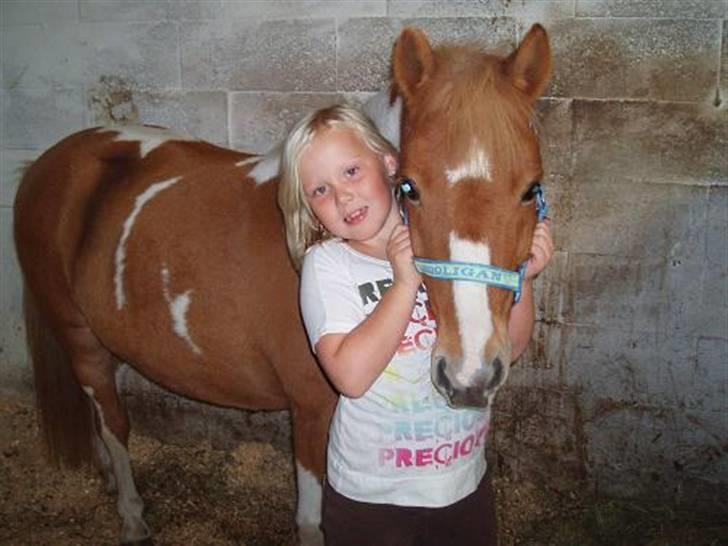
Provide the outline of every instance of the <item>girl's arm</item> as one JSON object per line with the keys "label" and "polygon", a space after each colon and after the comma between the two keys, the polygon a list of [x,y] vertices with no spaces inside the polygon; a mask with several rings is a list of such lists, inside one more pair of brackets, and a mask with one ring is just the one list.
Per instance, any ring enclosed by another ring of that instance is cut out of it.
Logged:
{"label": "girl's arm", "polygon": [[521,298],[517,304],[513,305],[508,324],[508,331],[511,342],[511,361],[517,360],[526,348],[531,338],[533,332],[535,317],[532,280],[528,279],[523,284]]}
{"label": "girl's arm", "polygon": [[387,248],[387,254],[395,272],[392,286],[385,292],[376,308],[363,322],[346,334],[329,334],[322,336],[315,346],[319,362],[333,385],[340,393],[353,398],[362,396],[370,387],[386,367],[396,352],[410,320],[421,278],[414,268],[408,230],[405,226],[400,225],[394,229]]}
{"label": "girl's arm", "polygon": [[554,247],[550,228],[551,222],[547,219],[537,224],[534,234],[531,250],[531,257],[527,266],[520,301],[512,307],[508,327],[508,331],[512,346],[512,361],[516,360],[523,352],[530,341],[533,331],[535,318],[532,279],[546,267],[552,258]]}

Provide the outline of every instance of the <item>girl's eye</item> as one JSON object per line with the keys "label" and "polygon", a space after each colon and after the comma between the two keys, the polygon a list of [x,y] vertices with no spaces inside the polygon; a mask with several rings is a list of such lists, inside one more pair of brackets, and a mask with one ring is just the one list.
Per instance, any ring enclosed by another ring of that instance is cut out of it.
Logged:
{"label": "girl's eye", "polygon": [[313,197],[318,197],[324,195],[326,192],[326,186],[321,186],[315,187],[311,193],[312,198]]}
{"label": "girl's eye", "polygon": [[356,175],[359,171],[359,167],[357,166],[354,166],[350,167],[345,170],[345,174],[349,177],[352,177]]}
{"label": "girl's eye", "polygon": [[540,182],[537,181],[532,183],[526,191],[522,194],[521,198],[521,202],[525,204],[530,202],[536,197],[537,190],[540,186]]}

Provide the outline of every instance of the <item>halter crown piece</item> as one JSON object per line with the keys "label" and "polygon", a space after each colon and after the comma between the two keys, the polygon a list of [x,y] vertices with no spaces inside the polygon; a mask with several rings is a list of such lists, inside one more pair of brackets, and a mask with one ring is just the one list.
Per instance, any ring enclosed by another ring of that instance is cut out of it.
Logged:
{"label": "halter crown piece", "polygon": [[[414,257],[414,266],[421,274],[442,280],[475,282],[507,289],[514,292],[514,304],[520,300],[528,260],[523,261],[516,271],[506,269],[488,264],[431,259],[420,257]],[[407,212],[402,201],[403,196],[415,200],[419,198],[418,192],[412,180],[404,177],[397,186],[402,214],[405,224],[408,224]],[[548,206],[545,199],[545,191],[542,185],[539,183],[534,185],[533,190],[536,203],[536,210],[538,221],[544,220],[548,211]]]}

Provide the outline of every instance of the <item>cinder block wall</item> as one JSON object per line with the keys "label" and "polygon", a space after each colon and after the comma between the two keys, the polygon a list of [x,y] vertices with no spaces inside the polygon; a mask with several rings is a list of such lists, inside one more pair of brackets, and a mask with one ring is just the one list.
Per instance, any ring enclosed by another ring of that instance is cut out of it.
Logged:
{"label": "cinder block wall", "polygon": [[[265,152],[304,111],[347,98],[360,101],[386,84],[390,49],[402,25],[422,26],[433,40],[476,40],[507,52],[535,21],[545,24],[555,53],[555,76],[540,106],[544,153],[558,249],[553,265],[539,281],[539,319],[532,347],[512,371],[509,385],[498,399],[492,453],[500,471],[534,477],[556,487],[573,487],[579,480],[598,490],[633,495],[655,492],[683,501],[702,500],[728,507],[728,171],[728,0],[460,0],[262,1],[222,0],[0,0],[2,128],[0,147],[0,393],[30,396],[32,386],[21,326],[21,284],[11,239],[12,207],[18,167],[73,130],[109,122],[149,122],[177,128],[224,146]],[[255,421],[252,416],[241,426],[239,412],[206,409],[155,390],[131,372],[122,379],[132,404],[148,409],[141,424],[173,435],[193,429],[225,441]]]}

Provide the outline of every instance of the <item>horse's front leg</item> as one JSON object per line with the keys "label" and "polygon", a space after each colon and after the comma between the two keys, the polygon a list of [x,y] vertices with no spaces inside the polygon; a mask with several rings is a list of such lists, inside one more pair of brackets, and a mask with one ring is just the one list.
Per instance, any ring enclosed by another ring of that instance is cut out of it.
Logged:
{"label": "horse's front leg", "polygon": [[323,546],[324,542],[323,535],[320,528],[321,516],[322,489],[325,469],[326,447],[329,423],[333,405],[329,408],[319,406],[303,408],[294,406],[291,414],[292,418],[298,499],[296,518],[300,546]]}
{"label": "horse's front leg", "polygon": [[144,505],[134,482],[130,459],[126,443],[128,435],[128,418],[120,403],[115,385],[112,384],[109,389],[95,389],[84,385],[85,391],[93,402],[96,410],[98,428],[99,434],[108,454],[115,479],[115,483],[118,494],[117,499],[117,512],[122,520],[121,543],[126,546],[152,546],[151,533],[143,517]]}

